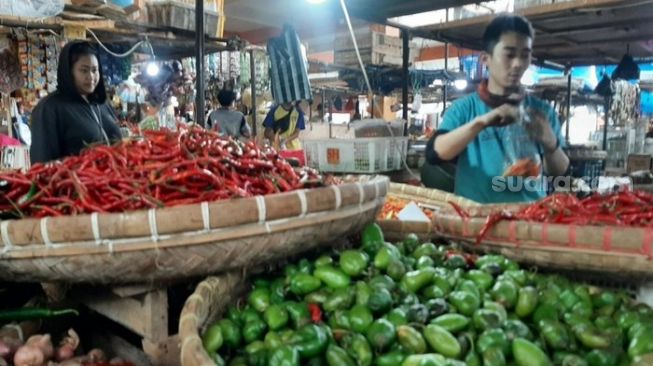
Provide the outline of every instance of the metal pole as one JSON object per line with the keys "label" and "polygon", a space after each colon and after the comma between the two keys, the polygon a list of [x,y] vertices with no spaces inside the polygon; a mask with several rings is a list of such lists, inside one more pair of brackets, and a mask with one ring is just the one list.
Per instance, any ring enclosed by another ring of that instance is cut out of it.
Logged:
{"label": "metal pole", "polygon": [[250,58],[251,90],[251,100],[252,106],[251,110],[252,118],[252,132],[253,136],[251,137],[256,137],[257,133],[257,112],[256,89],[256,78],[255,51],[250,49]]}
{"label": "metal pole", "polygon": [[406,136],[408,135],[408,115],[409,117],[408,108],[408,85],[410,77],[409,74],[409,63],[410,49],[409,47],[410,35],[407,30],[402,30],[403,51],[402,78],[402,103],[403,105],[402,118],[405,122],[404,121],[404,126],[403,135]]}
{"label": "metal pole", "polygon": [[325,89],[322,89],[321,96],[322,94],[322,107],[320,113],[320,122],[324,122],[324,117],[326,114],[326,110],[327,106],[326,101],[326,93]]}
{"label": "metal pole", "polygon": [[[330,96],[327,95],[329,116],[328,118],[329,136],[330,140],[332,137],[332,107],[331,103]],[[325,94],[326,96],[326,92],[325,90]]]}
{"label": "metal pole", "polygon": [[371,86],[364,64],[362,60],[357,42],[353,28],[347,8],[344,0],[340,0],[340,4],[347,24],[349,29],[350,34],[359,63],[362,72],[369,92],[372,92]]}
{"label": "metal pole", "polygon": [[570,132],[571,112],[571,103],[572,93],[571,89],[572,81],[572,74],[571,67],[568,71],[567,90],[567,106],[566,104],[567,114],[565,130],[565,137],[567,144],[568,147],[570,142],[569,130]]}
{"label": "metal pole", "polygon": [[368,89],[368,92],[371,97],[371,102],[372,118],[374,118],[374,111],[375,105],[374,100],[374,96],[369,79],[368,75],[361,57],[360,52],[351,21],[348,10],[346,5],[345,0],[340,0],[341,9],[342,9],[349,31],[355,51],[366,85]]}
{"label": "metal pole", "polygon": [[[445,47],[444,52],[444,63],[445,79],[443,85],[443,115],[446,111],[446,105],[448,97],[448,66],[449,50],[449,46],[448,42],[445,42],[444,47]],[[445,23],[449,23],[449,8],[446,8]]]}
{"label": "metal pole", "polygon": [[448,97],[448,81],[449,83],[448,76],[448,67],[449,47],[448,43],[445,43],[444,48],[445,46],[444,55],[444,63],[445,79],[443,85],[443,114],[446,110],[446,104]]}
{"label": "metal pole", "polygon": [[195,33],[196,37],[195,41],[196,73],[196,120],[201,126],[205,127],[205,102],[204,67],[204,42],[205,38],[204,25],[204,0],[196,0],[195,5],[196,16],[195,23]]}
{"label": "metal pole", "polygon": [[605,108],[604,123],[603,140],[602,149],[607,152],[607,146],[608,130],[609,120],[610,98],[608,95],[606,98],[605,96]]}

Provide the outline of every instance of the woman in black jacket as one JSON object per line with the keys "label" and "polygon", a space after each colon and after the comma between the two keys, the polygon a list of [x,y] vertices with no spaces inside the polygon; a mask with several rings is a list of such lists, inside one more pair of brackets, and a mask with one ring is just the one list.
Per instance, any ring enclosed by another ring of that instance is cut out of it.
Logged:
{"label": "woman in black jacket", "polygon": [[68,156],[79,154],[83,148],[96,143],[110,144],[121,139],[121,135],[113,109],[107,103],[107,97],[98,56],[94,48],[88,42],[71,42],[64,46],[59,57],[57,91],[40,101],[33,112],[31,121],[32,141],[30,153],[32,163],[53,161]]}

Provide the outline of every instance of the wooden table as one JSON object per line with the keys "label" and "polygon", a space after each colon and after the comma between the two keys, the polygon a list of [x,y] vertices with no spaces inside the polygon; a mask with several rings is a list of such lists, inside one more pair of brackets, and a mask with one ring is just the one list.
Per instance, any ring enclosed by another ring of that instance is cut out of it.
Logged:
{"label": "wooden table", "polygon": [[[142,350],[149,360],[151,365],[164,366],[180,366],[180,345],[179,338],[175,335],[170,335],[168,327],[169,311],[168,295],[167,288],[143,285],[136,285],[100,289],[81,296],[81,302],[92,310],[109,319],[123,326],[138,335],[142,338]],[[127,342],[117,345],[123,349]],[[129,350],[130,354],[135,354],[135,350]],[[115,343],[115,339],[111,342]]]}

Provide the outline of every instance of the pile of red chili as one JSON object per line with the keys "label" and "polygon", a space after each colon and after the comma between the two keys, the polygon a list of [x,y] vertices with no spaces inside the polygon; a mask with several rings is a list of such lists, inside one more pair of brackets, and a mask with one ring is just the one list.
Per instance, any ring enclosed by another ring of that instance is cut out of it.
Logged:
{"label": "pile of red chili", "polygon": [[[596,194],[583,199],[579,199],[573,195],[567,194],[554,194],[514,212],[505,210],[493,213],[488,216],[484,227],[477,238],[479,242],[487,233],[493,227],[499,222],[505,220],[519,220],[572,225],[604,225],[646,227],[653,226],[653,194],[642,191],[623,191],[604,195]],[[452,204],[461,217],[471,217],[464,209]]]}
{"label": "pile of red chili", "polygon": [[83,151],[79,156],[69,157],[55,163],[35,164],[27,173],[13,172],[0,174],[0,214],[4,217],[37,217],[71,215],[96,212],[120,212],[139,209],[167,207],[178,205],[270,194],[322,185],[322,180],[315,171],[307,168],[297,171],[271,148],[261,149],[252,142],[244,143],[219,137],[215,132],[194,128],[177,131],[146,131],[142,138],[125,140],[113,146],[96,146]]}

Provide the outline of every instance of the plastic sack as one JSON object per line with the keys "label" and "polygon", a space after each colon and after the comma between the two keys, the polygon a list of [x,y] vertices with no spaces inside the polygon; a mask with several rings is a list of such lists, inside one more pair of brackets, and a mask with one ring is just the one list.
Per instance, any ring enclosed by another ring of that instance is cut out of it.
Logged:
{"label": "plastic sack", "polygon": [[22,17],[42,18],[55,16],[61,13],[64,9],[64,0],[0,0],[0,15],[6,15]]}
{"label": "plastic sack", "polygon": [[525,107],[522,102],[520,106],[520,120],[510,125],[503,128],[502,135],[502,144],[505,151],[504,171],[503,177],[514,177],[535,178],[540,176],[542,172],[542,161],[539,147],[530,134],[527,127],[528,123],[531,123]]}

